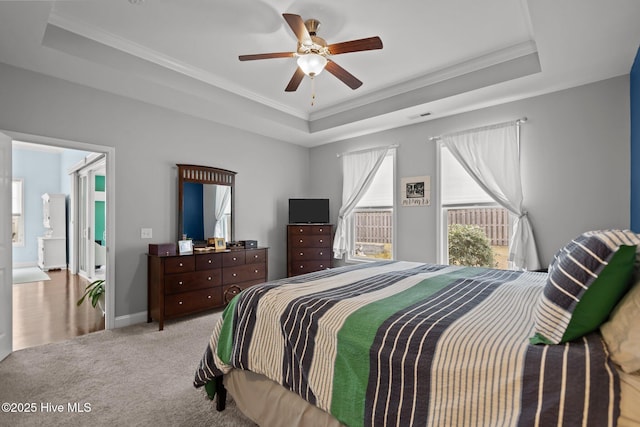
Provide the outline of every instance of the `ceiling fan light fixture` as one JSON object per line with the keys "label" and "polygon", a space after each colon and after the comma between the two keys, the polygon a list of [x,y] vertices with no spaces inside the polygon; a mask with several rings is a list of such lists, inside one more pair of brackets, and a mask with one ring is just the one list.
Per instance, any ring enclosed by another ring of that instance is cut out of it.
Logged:
{"label": "ceiling fan light fixture", "polygon": [[298,56],[297,63],[301,70],[308,76],[313,77],[321,73],[327,63],[326,57],[316,53],[310,53]]}

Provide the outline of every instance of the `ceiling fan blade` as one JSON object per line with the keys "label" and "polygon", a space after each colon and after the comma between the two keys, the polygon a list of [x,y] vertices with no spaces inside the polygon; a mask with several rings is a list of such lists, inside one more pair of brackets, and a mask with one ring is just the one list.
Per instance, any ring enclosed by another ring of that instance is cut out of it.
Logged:
{"label": "ceiling fan blade", "polygon": [[254,54],[244,55],[240,55],[239,58],[240,61],[256,60],[276,58],[284,58],[293,57],[295,53],[289,52],[279,52],[275,53]]}
{"label": "ceiling fan blade", "polygon": [[332,44],[328,46],[330,54],[334,55],[353,52],[380,49],[384,48],[380,37],[376,36],[367,38]]}
{"label": "ceiling fan blade", "polygon": [[302,45],[310,46],[313,43],[302,18],[298,15],[284,13],[283,16],[285,20],[291,28],[298,40]]}
{"label": "ceiling fan blade", "polygon": [[363,83],[350,73],[340,66],[334,62],[328,59],[325,69],[336,77],[352,89],[354,90],[361,86]]}
{"label": "ceiling fan blade", "polygon": [[285,90],[287,92],[291,92],[296,91],[299,86],[305,75],[301,68],[299,67],[298,67],[295,72]]}

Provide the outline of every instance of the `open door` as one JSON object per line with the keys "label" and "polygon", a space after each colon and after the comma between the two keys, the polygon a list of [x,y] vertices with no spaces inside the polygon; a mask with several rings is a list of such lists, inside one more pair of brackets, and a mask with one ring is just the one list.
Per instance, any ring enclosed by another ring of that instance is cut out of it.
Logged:
{"label": "open door", "polygon": [[12,206],[11,190],[12,174],[12,139],[6,135],[0,133],[0,361],[8,356],[12,351],[12,250],[11,224]]}
{"label": "open door", "polygon": [[105,180],[106,164],[104,155],[99,155],[87,161],[87,165],[71,172],[75,186],[73,199],[76,200],[76,223],[74,227],[74,234],[77,234],[77,251],[74,251],[75,265],[74,271],[90,280],[94,280],[98,278],[104,278],[106,262],[106,195]]}

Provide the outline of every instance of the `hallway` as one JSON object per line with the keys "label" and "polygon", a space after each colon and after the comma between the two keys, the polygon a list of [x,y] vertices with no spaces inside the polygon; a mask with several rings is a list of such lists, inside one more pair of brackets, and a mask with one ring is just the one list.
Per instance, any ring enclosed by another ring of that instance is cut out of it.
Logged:
{"label": "hallway", "polygon": [[74,337],[101,330],[105,327],[104,317],[98,307],[94,308],[86,300],[80,307],[76,305],[77,300],[82,296],[89,281],[77,275],[72,274],[67,270],[47,271],[52,280],[18,284],[13,285],[13,351],[21,349],[70,339]]}

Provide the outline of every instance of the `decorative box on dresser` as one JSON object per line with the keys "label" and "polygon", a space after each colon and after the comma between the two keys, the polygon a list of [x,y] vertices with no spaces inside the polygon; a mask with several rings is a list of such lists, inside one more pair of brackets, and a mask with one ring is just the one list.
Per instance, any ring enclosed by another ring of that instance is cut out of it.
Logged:
{"label": "decorative box on dresser", "polygon": [[163,330],[165,319],[170,319],[224,306],[244,288],[267,281],[268,248],[257,248],[255,249],[238,249],[216,252],[211,251],[182,255],[148,255],[148,323],[156,319],[159,323],[159,330]]}
{"label": "decorative box on dresser", "polygon": [[288,277],[321,270],[331,268],[331,259],[333,228],[332,224],[288,224],[287,229],[287,273]]}

